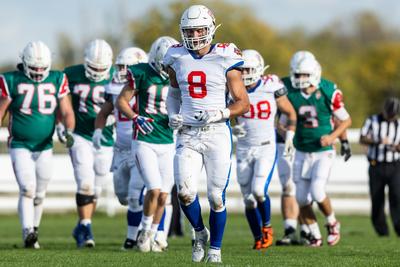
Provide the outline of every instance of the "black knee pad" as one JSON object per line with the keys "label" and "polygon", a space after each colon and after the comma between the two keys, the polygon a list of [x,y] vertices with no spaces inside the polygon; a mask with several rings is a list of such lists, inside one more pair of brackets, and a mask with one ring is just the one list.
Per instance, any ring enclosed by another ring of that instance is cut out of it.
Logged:
{"label": "black knee pad", "polygon": [[95,202],[94,201],[95,196],[93,195],[84,195],[77,193],[76,196],[76,202],[78,207],[84,206]]}

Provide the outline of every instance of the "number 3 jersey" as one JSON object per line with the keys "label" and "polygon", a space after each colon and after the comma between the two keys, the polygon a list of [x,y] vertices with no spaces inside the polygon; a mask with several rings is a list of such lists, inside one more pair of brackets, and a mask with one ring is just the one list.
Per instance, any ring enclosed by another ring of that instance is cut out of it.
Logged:
{"label": "number 3 jersey", "polygon": [[308,96],[300,90],[292,87],[289,77],[282,79],[289,91],[288,97],[293,106],[296,111],[297,117],[296,133],[294,139],[294,145],[299,151],[308,152],[315,152],[334,149],[330,146],[322,147],[320,143],[320,138],[324,135],[330,134],[333,130],[333,112],[343,107],[344,107],[343,98],[341,91],[337,89],[335,84],[326,80],[322,80],[317,90]]}
{"label": "number 3 jersey", "polygon": [[1,97],[7,97],[12,101],[9,107],[10,115],[10,144],[11,148],[25,148],[33,152],[46,150],[52,147],[52,137],[54,132],[56,116],[55,111],[60,99],[69,93],[68,81],[64,73],[59,71],[51,71],[46,79],[41,82],[35,82],[30,79],[21,71],[12,71],[4,74],[0,76]]}
{"label": "number 3 jersey", "polygon": [[245,137],[238,139],[238,145],[243,146],[254,146],[267,144],[270,142],[275,142],[275,117],[277,110],[275,95],[276,92],[282,89],[286,90],[284,85],[276,75],[268,75],[260,78],[254,87],[247,90],[250,103],[250,108],[248,112],[241,116],[237,117],[237,124],[244,124],[244,127],[247,133]]}
{"label": "number 3 jersey", "polygon": [[169,79],[164,79],[147,63],[141,63],[129,67],[128,78],[130,85],[130,87],[137,91],[137,102],[139,115],[153,119],[152,125],[154,129],[151,133],[144,135],[139,131],[136,139],[138,140],[156,144],[169,144],[173,143],[173,130],[168,125],[169,121],[166,108],[166,100],[168,92]]}
{"label": "number 3 jersey", "polygon": [[181,93],[181,113],[183,117],[183,125],[200,126],[204,125],[193,117],[200,111],[213,110],[218,110],[226,108],[228,91],[226,86],[227,80],[226,75],[229,70],[241,66],[243,63],[241,52],[234,44],[224,43],[218,43],[211,46],[209,53],[201,57],[188,50],[181,44],[175,45],[169,48],[164,58],[164,65],[171,67],[176,72],[176,77]]}
{"label": "number 3 jersey", "polygon": [[[72,103],[76,121],[74,133],[79,135],[92,142],[95,121],[97,114],[100,110],[102,105],[105,101],[104,97],[105,91],[105,85],[109,83],[111,79],[106,79],[100,82],[95,82],[88,79],[85,75],[85,70],[83,65],[77,65],[66,68],[65,71],[69,82],[72,95]],[[104,128],[102,133],[107,140],[106,142],[102,141],[102,145],[109,146],[113,146],[112,126],[108,126]],[[112,73],[112,68],[109,73]]]}

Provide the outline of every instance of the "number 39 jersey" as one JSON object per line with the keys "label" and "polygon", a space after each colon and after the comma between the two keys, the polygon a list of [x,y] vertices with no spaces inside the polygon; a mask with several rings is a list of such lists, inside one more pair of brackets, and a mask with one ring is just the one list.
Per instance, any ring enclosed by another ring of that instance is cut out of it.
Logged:
{"label": "number 39 jersey", "polygon": [[137,91],[137,102],[139,113],[139,115],[153,119],[152,125],[154,129],[150,134],[144,135],[139,131],[138,133],[137,140],[157,144],[169,144],[173,143],[173,130],[168,125],[169,122],[166,108],[166,100],[168,93],[168,87],[169,81],[168,79],[164,79],[147,63],[141,63],[129,67],[129,73],[128,78],[130,85],[130,87]]}
{"label": "number 39 jersey", "polygon": [[344,106],[342,92],[336,88],[335,84],[326,80],[322,80],[317,90],[310,95],[303,94],[301,90],[293,88],[289,79],[284,78],[283,81],[288,89],[289,92],[288,97],[296,111],[297,117],[297,121],[296,132],[294,140],[294,145],[299,151],[308,152],[315,152],[334,149],[330,146],[322,147],[320,143],[320,138],[324,135],[330,134],[333,130],[333,112],[343,107]]}
{"label": "number 39 jersey", "polygon": [[52,147],[52,137],[54,132],[56,115],[55,111],[60,99],[69,93],[68,81],[64,73],[57,71],[51,71],[46,79],[39,83],[27,78],[23,72],[19,71],[12,71],[4,74],[0,76],[0,88],[2,97],[7,97],[12,101],[9,107],[10,115],[10,144],[11,148],[25,148],[31,151],[42,151]]}
{"label": "number 39 jersey", "polygon": [[224,43],[218,43],[212,45],[208,54],[200,57],[188,50],[181,44],[170,47],[163,61],[164,65],[170,66],[175,71],[177,80],[181,93],[182,104],[181,109],[181,113],[183,117],[183,124],[193,126],[201,126],[202,122],[197,121],[194,117],[197,112],[209,110],[217,110],[225,108],[227,104],[227,98],[226,75],[228,71],[243,64],[241,52],[234,44]]}
{"label": "number 39 jersey", "polygon": [[275,92],[285,87],[284,85],[276,75],[267,75],[269,76],[264,76],[257,82],[256,86],[247,90],[250,103],[250,110],[245,114],[237,118],[237,122],[240,124],[244,124],[244,127],[247,133],[245,137],[238,139],[238,145],[243,146],[255,146],[263,144],[267,142],[275,142],[275,129],[274,125],[277,108],[275,96]]}
{"label": "number 39 jersey", "polygon": [[[104,97],[105,91],[105,85],[109,83],[111,79],[106,79],[100,82],[94,82],[88,79],[85,75],[85,70],[83,65],[77,65],[66,68],[65,72],[68,78],[72,95],[72,103],[76,121],[76,126],[74,132],[75,133],[92,142],[92,137],[94,130],[94,125],[97,114],[100,110],[102,105],[105,101]],[[112,135],[112,126],[108,126],[103,129],[103,134],[107,140],[106,142],[102,141],[102,145],[107,146],[112,146],[114,141]],[[113,69],[109,71],[112,73]]]}

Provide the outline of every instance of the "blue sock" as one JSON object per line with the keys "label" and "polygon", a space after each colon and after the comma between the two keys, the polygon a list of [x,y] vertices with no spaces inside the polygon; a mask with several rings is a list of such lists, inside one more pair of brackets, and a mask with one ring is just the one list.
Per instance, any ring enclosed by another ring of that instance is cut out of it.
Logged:
{"label": "blue sock", "polygon": [[266,198],[264,202],[257,202],[257,208],[261,216],[263,226],[266,226],[270,225],[271,214],[270,199],[268,194],[265,196]]}
{"label": "blue sock", "polygon": [[222,244],[222,240],[224,232],[224,230],[227,218],[227,213],[225,208],[222,212],[216,212],[212,210],[210,212],[209,225],[210,223],[210,248],[216,249],[220,249]]}
{"label": "blue sock", "polygon": [[164,231],[164,227],[166,212],[165,208],[164,207],[164,211],[162,216],[158,227],[158,231]]}
{"label": "blue sock", "polygon": [[127,214],[127,220],[128,226],[133,226],[138,227],[141,221],[142,215],[142,211],[137,212],[133,212],[128,209]]}
{"label": "blue sock", "polygon": [[195,231],[200,231],[204,229],[204,224],[202,219],[200,203],[199,204],[198,196],[196,196],[196,198],[194,202],[187,206],[183,205],[180,201],[180,205],[185,215],[191,224]]}
{"label": "blue sock", "polygon": [[261,218],[258,209],[247,209],[246,207],[245,212],[245,214],[252,233],[254,237],[255,240],[258,240],[262,238],[261,225]]}

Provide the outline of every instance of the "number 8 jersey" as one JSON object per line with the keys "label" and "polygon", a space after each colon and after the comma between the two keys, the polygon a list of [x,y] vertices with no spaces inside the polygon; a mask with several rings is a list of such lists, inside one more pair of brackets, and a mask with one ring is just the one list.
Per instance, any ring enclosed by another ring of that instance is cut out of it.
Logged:
{"label": "number 8 jersey", "polygon": [[60,99],[67,95],[69,92],[68,82],[65,74],[59,71],[51,71],[46,79],[41,82],[35,82],[30,79],[21,71],[12,71],[4,74],[0,76],[1,97],[7,97],[12,101],[9,107],[10,115],[10,121],[9,125],[10,131],[10,148],[25,148],[33,152],[46,150],[52,147],[52,137],[54,132],[56,115],[55,111]]}
{"label": "number 8 jersey", "polygon": [[260,78],[254,87],[247,90],[251,107],[247,113],[237,118],[238,124],[244,124],[244,127],[247,133],[246,136],[238,140],[238,145],[249,146],[254,146],[266,144],[270,142],[275,142],[275,116],[277,111],[277,107],[275,97],[275,92],[284,88],[284,85],[276,75],[268,75]]}
{"label": "number 8 jersey", "polygon": [[243,63],[241,52],[234,44],[224,43],[212,44],[209,53],[201,57],[188,50],[181,44],[170,47],[165,56],[163,61],[164,65],[171,67],[176,73],[176,79],[180,87],[182,103],[181,110],[184,125],[197,126],[201,126],[202,122],[197,121],[194,117],[198,111],[215,110],[224,109],[227,105],[227,97],[228,93],[226,85],[226,73],[232,69],[241,66]]}

